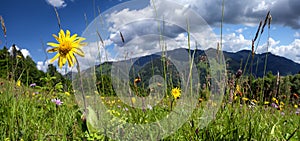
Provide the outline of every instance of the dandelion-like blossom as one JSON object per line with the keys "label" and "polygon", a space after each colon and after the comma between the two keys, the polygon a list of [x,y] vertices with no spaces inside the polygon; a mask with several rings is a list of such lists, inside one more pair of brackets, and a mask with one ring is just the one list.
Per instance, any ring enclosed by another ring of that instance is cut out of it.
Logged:
{"label": "dandelion-like blossom", "polygon": [[19,79],[16,84],[16,86],[20,87],[21,85],[21,81]]}
{"label": "dandelion-like blossom", "polygon": [[86,39],[81,37],[76,37],[78,36],[77,34],[71,35],[69,30],[66,30],[66,35],[65,32],[62,30],[60,30],[57,37],[54,33],[53,36],[56,40],[59,43],[56,43],[50,42],[46,44],[53,47],[53,48],[46,51],[50,53],[57,52],[58,52],[50,61],[50,63],[53,63],[57,58],[58,60],[58,64],[60,68],[68,61],[69,68],[70,67],[71,67],[76,63],[76,59],[74,55],[74,53],[80,55],[78,56],[84,57],[84,53],[81,49],[81,47],[86,45],[86,43],[81,43]]}
{"label": "dandelion-like blossom", "polygon": [[180,89],[176,87],[177,88],[173,88],[171,92],[172,96],[173,94],[174,99],[179,99],[179,98],[181,95],[181,90]]}

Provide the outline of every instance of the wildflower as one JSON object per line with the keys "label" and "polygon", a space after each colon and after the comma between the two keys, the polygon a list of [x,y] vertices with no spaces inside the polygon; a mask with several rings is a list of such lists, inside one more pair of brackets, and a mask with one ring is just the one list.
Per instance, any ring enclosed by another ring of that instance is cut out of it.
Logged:
{"label": "wildflower", "polygon": [[298,104],[297,106],[295,103],[294,108],[298,108]]}
{"label": "wildflower", "polygon": [[238,97],[236,96],[235,95],[233,99],[236,100],[237,100]]}
{"label": "wildflower", "polygon": [[279,105],[278,111],[279,109],[281,111],[282,110],[284,106],[283,105]]}
{"label": "wildflower", "polygon": [[240,85],[236,85],[236,89],[234,93],[234,95],[240,94],[238,95],[242,96],[242,93],[240,89]]}
{"label": "wildflower", "polygon": [[81,47],[86,45],[86,43],[82,43],[83,40],[85,40],[85,38],[79,37],[77,37],[77,34],[70,36],[70,31],[68,30],[66,30],[66,35],[63,30],[60,30],[57,37],[54,33],[53,36],[56,40],[59,43],[56,43],[50,42],[46,44],[53,47],[53,48],[46,51],[50,53],[54,52],[58,52],[50,61],[50,63],[53,63],[58,57],[58,64],[60,68],[68,61],[69,68],[70,67],[71,67],[76,63],[76,59],[74,55],[74,53],[78,54],[79,56],[84,57],[84,53],[81,49]]}
{"label": "wildflower", "polygon": [[179,99],[179,98],[181,95],[181,90],[180,89],[176,87],[177,88],[173,88],[171,92],[172,96],[173,94],[174,99]]}
{"label": "wildflower", "polygon": [[138,78],[134,79],[134,84],[136,84],[142,81],[141,80],[138,76]]}
{"label": "wildflower", "polygon": [[271,102],[265,101],[264,104],[267,105]]}
{"label": "wildflower", "polygon": [[22,56],[18,55],[17,54],[17,58],[22,58]]}
{"label": "wildflower", "polygon": [[35,87],[36,85],[36,83],[33,83],[28,86],[32,87]]}
{"label": "wildflower", "polygon": [[70,96],[70,93],[69,92],[65,92],[66,97],[67,96]]}
{"label": "wildflower", "polygon": [[131,100],[132,103],[134,104],[136,101],[135,97],[132,97]]}
{"label": "wildflower", "polygon": [[276,103],[272,103],[271,106],[277,109],[279,108],[277,104]]}
{"label": "wildflower", "polygon": [[244,101],[248,101],[249,99],[245,97],[243,97],[242,100]]}
{"label": "wildflower", "polygon": [[151,110],[154,108],[152,106],[148,104],[147,107],[150,111]]}
{"label": "wildflower", "polygon": [[21,85],[21,81],[19,79],[16,84],[16,85],[20,87]]}
{"label": "wildflower", "polygon": [[34,92],[33,91],[32,96],[39,94],[39,92]]}
{"label": "wildflower", "polygon": [[274,97],[273,96],[272,101],[275,102],[277,105],[279,103],[277,99]]}
{"label": "wildflower", "polygon": [[300,113],[300,109],[298,108],[295,113],[296,114],[298,115]]}
{"label": "wildflower", "polygon": [[284,102],[280,102],[280,105],[284,106],[285,105]]}
{"label": "wildflower", "polygon": [[123,110],[128,111],[128,108],[124,108]]}
{"label": "wildflower", "polygon": [[56,98],[54,99],[53,99],[50,101],[54,103],[58,106],[59,106],[63,104],[63,103],[60,99]]}
{"label": "wildflower", "polygon": [[254,103],[257,103],[257,100],[254,99],[250,100]]}

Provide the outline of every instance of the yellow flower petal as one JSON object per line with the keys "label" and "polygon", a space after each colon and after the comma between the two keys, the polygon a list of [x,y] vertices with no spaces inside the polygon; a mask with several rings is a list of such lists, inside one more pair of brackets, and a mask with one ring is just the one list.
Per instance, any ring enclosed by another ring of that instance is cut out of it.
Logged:
{"label": "yellow flower petal", "polygon": [[78,50],[74,50],[74,54],[75,53],[81,56],[82,57],[84,57],[84,52],[80,49],[76,49]]}
{"label": "yellow flower petal", "polygon": [[66,32],[66,38],[70,38],[70,31],[68,29]]}
{"label": "yellow flower petal", "polygon": [[67,60],[70,68],[71,67],[73,66],[73,58],[69,55],[71,54],[67,54]]}
{"label": "yellow flower petal", "polygon": [[59,47],[59,44],[51,42],[50,42],[46,44],[53,47]]}
{"label": "yellow flower petal", "polygon": [[61,29],[59,34],[61,39],[65,39],[66,38],[65,35],[64,31]]}
{"label": "yellow flower petal", "polygon": [[57,54],[50,60],[50,63],[52,63],[61,55]]}

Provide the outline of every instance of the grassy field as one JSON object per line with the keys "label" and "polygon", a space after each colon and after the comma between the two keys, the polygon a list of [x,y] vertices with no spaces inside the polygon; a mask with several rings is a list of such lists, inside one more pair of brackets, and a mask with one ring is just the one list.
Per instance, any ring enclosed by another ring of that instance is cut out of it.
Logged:
{"label": "grassy field", "polygon": [[[82,118],[82,113],[77,105],[73,95],[68,95],[68,93],[48,93],[45,91],[41,91],[37,88],[30,88],[19,85],[13,82],[1,79],[0,94],[0,120],[1,136],[0,140],[110,140],[99,132],[88,133],[85,122]],[[205,103],[205,101],[199,102],[197,108],[189,119],[180,129],[170,136],[165,138],[165,140],[296,140],[300,139],[299,125],[300,121],[299,114],[299,108],[298,110],[290,105],[285,105],[283,109],[279,110],[270,106],[252,106],[242,102],[237,102],[243,100],[238,98],[235,103],[223,103],[216,116],[207,126],[201,129],[197,128],[197,119],[202,112],[201,108]],[[165,116],[169,111],[168,100],[164,99],[160,104],[154,107],[148,107],[144,110],[134,109],[129,106],[124,104],[116,97],[99,97],[110,110],[112,114],[128,122],[145,123],[154,121],[158,118]],[[63,102],[61,105],[51,99],[58,98]]]}

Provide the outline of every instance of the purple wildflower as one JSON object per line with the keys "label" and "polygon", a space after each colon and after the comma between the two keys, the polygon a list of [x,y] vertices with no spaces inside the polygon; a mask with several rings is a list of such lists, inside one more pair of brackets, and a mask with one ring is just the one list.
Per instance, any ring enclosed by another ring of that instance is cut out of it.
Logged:
{"label": "purple wildflower", "polygon": [[128,111],[128,108],[124,108],[125,111]]}
{"label": "purple wildflower", "polygon": [[36,85],[36,83],[32,83],[31,85],[30,83],[30,87],[35,87]]}
{"label": "purple wildflower", "polygon": [[300,108],[298,108],[295,113],[298,115],[300,114]]}
{"label": "purple wildflower", "polygon": [[276,103],[272,103],[271,106],[277,109],[279,108],[277,104]]}
{"label": "purple wildflower", "polygon": [[63,104],[63,103],[60,99],[56,98],[54,99],[53,99],[50,101],[54,103],[58,106],[59,106]]}

